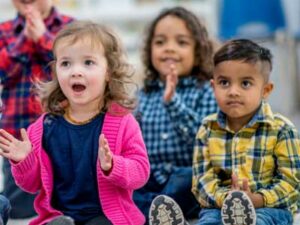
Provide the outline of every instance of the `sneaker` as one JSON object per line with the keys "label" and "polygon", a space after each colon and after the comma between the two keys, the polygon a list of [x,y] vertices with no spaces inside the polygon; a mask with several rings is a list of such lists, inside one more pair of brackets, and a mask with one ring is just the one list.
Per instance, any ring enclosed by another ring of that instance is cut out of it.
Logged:
{"label": "sneaker", "polygon": [[249,197],[244,192],[240,191],[231,191],[225,199],[222,207],[221,212],[222,221],[224,225],[255,225],[256,223],[256,216],[255,209]]}
{"label": "sneaker", "polygon": [[152,202],[150,207],[149,216],[149,224],[152,225],[188,225],[184,218],[183,213],[179,205],[171,198],[167,196],[163,195],[158,195],[160,196],[155,197]]}
{"label": "sneaker", "polygon": [[49,225],[75,225],[74,220],[71,218],[67,216],[60,216],[56,218],[55,219],[48,223],[46,224]]}

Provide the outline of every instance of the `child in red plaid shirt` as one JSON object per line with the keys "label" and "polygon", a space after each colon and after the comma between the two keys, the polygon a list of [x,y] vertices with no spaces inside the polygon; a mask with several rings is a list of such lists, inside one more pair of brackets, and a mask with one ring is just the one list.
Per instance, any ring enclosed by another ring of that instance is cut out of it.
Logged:
{"label": "child in red plaid shirt", "polygon": [[[20,128],[26,127],[31,123],[36,120],[41,113],[41,107],[35,96],[31,94],[32,81],[37,80],[50,80],[50,69],[48,65],[52,58],[52,53],[51,51],[53,40],[57,32],[66,24],[72,21],[72,18],[59,14],[55,8],[52,0],[11,0],[18,12],[17,16],[13,19],[0,24],[0,77],[2,88],[1,96],[4,106],[0,127],[8,131],[13,135],[18,137]],[[11,218],[22,218],[34,216],[33,203],[34,197],[20,190],[16,185],[11,175],[9,162],[5,159],[4,164],[4,190],[3,194],[8,197],[12,205]]]}

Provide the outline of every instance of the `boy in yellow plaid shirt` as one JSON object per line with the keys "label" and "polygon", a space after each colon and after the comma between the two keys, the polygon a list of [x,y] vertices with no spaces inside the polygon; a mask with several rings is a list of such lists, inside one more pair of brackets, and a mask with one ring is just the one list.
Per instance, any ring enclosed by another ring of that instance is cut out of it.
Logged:
{"label": "boy in yellow plaid shirt", "polygon": [[269,104],[265,101],[273,89],[273,85],[269,79],[272,68],[272,57],[270,51],[249,40],[242,39],[229,41],[215,54],[214,61],[215,66],[214,75],[211,81],[220,110],[218,113],[205,118],[198,132],[194,151],[193,170],[193,181],[192,190],[202,208],[199,215],[200,219],[197,224],[202,225],[224,224],[237,225],[271,225],[275,224],[288,225],[293,223],[293,215],[298,209],[297,204],[299,197],[300,173],[300,145],[298,132],[292,123],[281,115],[273,113]]}

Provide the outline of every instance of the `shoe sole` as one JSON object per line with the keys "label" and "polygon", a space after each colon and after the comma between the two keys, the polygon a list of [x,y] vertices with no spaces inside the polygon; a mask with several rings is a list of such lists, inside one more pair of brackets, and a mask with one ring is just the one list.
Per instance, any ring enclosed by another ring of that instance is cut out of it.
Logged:
{"label": "shoe sole", "polygon": [[75,225],[75,224],[72,218],[65,216],[60,216],[58,217],[52,221],[46,224],[49,225]]}
{"label": "shoe sole", "polygon": [[149,214],[149,224],[152,225],[184,225],[185,223],[184,217],[182,212],[180,208],[176,202],[171,198],[167,196],[161,195],[160,195],[155,198],[154,199],[151,204]]}
{"label": "shoe sole", "polygon": [[238,191],[233,191],[228,194],[228,195],[224,201],[221,211],[221,214],[223,225],[255,225],[256,223],[256,216],[255,209],[253,205],[251,200],[249,198],[244,192]]}

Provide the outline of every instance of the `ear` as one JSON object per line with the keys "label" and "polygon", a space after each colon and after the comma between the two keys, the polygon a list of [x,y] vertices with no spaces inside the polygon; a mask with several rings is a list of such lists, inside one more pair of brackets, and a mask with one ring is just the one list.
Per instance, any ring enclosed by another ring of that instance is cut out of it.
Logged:
{"label": "ear", "polygon": [[105,81],[108,82],[110,81],[110,73],[111,72],[107,71],[105,77]]}
{"label": "ear", "polygon": [[273,83],[272,82],[268,82],[268,83],[264,85],[263,92],[263,97],[264,99],[268,98],[268,97],[271,93],[274,87]]}
{"label": "ear", "polygon": [[215,89],[215,84],[214,79],[210,79],[210,83],[212,88],[213,88],[214,91]]}

